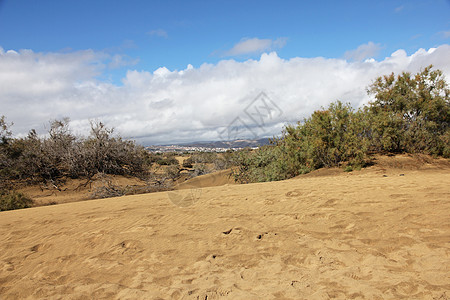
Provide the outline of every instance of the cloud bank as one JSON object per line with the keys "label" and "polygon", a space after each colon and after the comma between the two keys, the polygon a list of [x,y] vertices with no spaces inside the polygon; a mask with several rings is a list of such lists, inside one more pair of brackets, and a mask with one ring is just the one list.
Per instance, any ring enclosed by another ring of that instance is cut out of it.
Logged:
{"label": "cloud bank", "polygon": [[[26,135],[31,128],[43,133],[49,120],[68,116],[75,133],[87,134],[89,126],[88,119],[98,119],[115,128],[123,137],[135,139],[144,144],[149,144],[220,139],[220,133],[238,117],[259,136],[269,136],[278,135],[285,124],[293,123],[310,115],[313,111],[338,99],[358,107],[369,100],[365,90],[375,77],[393,72],[398,73],[405,70],[415,72],[430,64],[442,70],[450,79],[450,45],[443,45],[429,50],[421,49],[409,56],[404,50],[398,50],[382,60],[348,61],[343,59],[313,58],[300,58],[282,59],[274,52],[262,54],[259,59],[240,62],[233,60],[223,60],[215,64],[204,64],[197,68],[188,65],[184,70],[171,70],[160,68],[152,72],[129,70],[119,86],[98,79],[107,68],[112,59],[104,54],[89,50],[70,53],[37,53],[30,50],[6,51],[0,48],[0,115],[5,115],[8,121],[14,121],[13,132],[17,135]],[[282,113],[268,119],[263,128],[254,127],[251,119],[245,117],[244,110],[262,90],[275,103]]]}

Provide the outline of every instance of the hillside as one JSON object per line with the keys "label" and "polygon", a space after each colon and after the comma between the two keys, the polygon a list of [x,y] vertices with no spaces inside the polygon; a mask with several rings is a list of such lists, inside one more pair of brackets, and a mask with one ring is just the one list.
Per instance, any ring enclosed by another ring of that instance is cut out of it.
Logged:
{"label": "hillside", "polygon": [[450,167],[447,160],[433,160],[422,157],[401,156],[397,157],[379,157],[376,165],[358,172],[345,173],[325,169],[284,181],[243,185],[225,185],[198,189],[190,205],[183,207],[174,204],[168,193],[156,193],[62,204],[0,213],[0,294],[3,299],[29,298],[54,299],[62,298],[151,299],[448,299],[450,287],[449,269],[450,203]]}

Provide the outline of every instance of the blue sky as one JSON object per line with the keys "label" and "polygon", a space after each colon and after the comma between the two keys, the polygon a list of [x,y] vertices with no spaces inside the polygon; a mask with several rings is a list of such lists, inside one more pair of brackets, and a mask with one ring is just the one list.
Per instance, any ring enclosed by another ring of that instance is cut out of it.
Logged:
{"label": "blue sky", "polygon": [[[85,86],[92,84],[99,90],[112,89],[117,100],[127,103],[138,90],[130,91],[132,74],[139,74],[148,81],[149,90],[145,93],[139,88],[140,97],[151,104],[166,99],[152,99],[149,91],[157,89],[154,72],[162,67],[171,72],[172,80],[181,80],[183,85],[197,78],[197,84],[206,78],[204,68],[208,64],[223,76],[229,78],[236,70],[253,62],[261,64],[261,55],[276,53],[278,63],[285,66],[297,59],[306,59],[310,62],[322,57],[331,63],[335,59],[349,67],[357,68],[357,64],[371,58],[380,64],[401,48],[409,58],[420,49],[438,48],[450,42],[450,1],[225,1],[94,1],[0,0],[0,46],[5,54],[2,60],[7,61],[7,52],[13,50],[21,56],[3,66],[18,66],[31,58],[42,65],[60,59],[72,63],[52,75],[48,73],[43,78],[53,83],[51,76],[67,76],[67,81],[60,85],[69,86],[77,91],[59,90],[60,94],[52,93],[54,104],[79,100],[67,97],[64,93],[80,93],[104,104],[104,101],[86,92]],[[75,125],[95,116],[110,118],[114,126],[123,127],[125,135],[142,138],[146,132],[134,132],[122,124],[113,111],[90,115],[77,114],[71,117]],[[19,111],[9,113],[14,118],[20,134],[27,126],[42,127],[44,121],[36,118],[33,122],[24,123]],[[242,86],[242,98],[251,97],[252,93],[266,85],[260,84]],[[185,70],[190,64],[198,75],[188,78],[184,75],[177,79],[172,78],[176,71]],[[181,134],[156,138],[152,129],[148,129],[155,142],[187,139]],[[6,95],[27,104],[28,96],[9,91]],[[65,113],[62,109],[54,113],[42,113],[43,117],[57,118]],[[433,60],[443,69],[447,69],[447,59],[440,57]],[[198,128],[213,131],[216,127],[203,120]],[[329,94],[330,101],[352,92],[353,88],[340,94]],[[410,64],[402,63],[391,70],[414,69]],[[27,87],[25,79],[17,77],[14,82]],[[296,115],[303,116],[313,109],[312,103],[308,108]],[[199,139],[215,138],[213,134],[200,134]],[[295,95],[280,95],[274,90],[274,97],[289,98]],[[388,68],[384,67],[368,73],[376,75]],[[172,95],[168,99],[179,105],[184,105]],[[449,54],[446,48],[440,52],[443,57]],[[222,65],[237,63],[222,70]],[[50,72],[37,67],[35,72]],[[79,73],[64,73],[68,68]],[[294,116],[289,116],[284,122],[290,122]],[[3,68],[4,74],[14,71]],[[300,76],[300,70],[291,72]],[[38,73],[27,80],[39,77]],[[24,49],[33,53],[23,54]],[[368,84],[361,81],[361,88]],[[124,90],[128,83],[128,95]],[[249,83],[250,78],[241,78]],[[350,101],[358,102],[350,96]],[[62,61],[56,65],[64,66]],[[272,74],[267,77],[282,75]]]}
{"label": "blue sky", "polygon": [[[411,53],[420,48],[430,48],[441,44],[450,31],[450,5],[448,1],[113,1],[92,0],[62,1],[5,0],[0,9],[0,45],[6,49],[31,49],[38,52],[53,52],[89,49],[129,55],[130,62],[136,62],[135,69],[153,70],[165,65],[168,69],[184,69],[189,63],[196,67],[204,63],[215,63],[227,56],[226,51],[245,38],[275,39],[286,38],[285,46],[275,49],[281,58],[322,56],[330,58],[343,57],[345,52],[371,41],[380,47],[374,58],[387,56],[399,48]],[[249,54],[235,55],[235,59],[241,60],[259,56],[260,50]]]}

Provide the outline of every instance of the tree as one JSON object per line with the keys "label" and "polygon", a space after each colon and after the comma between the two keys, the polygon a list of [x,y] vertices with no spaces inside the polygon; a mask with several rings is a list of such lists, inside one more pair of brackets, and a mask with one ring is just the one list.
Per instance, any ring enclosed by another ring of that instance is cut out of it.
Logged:
{"label": "tree", "polygon": [[143,174],[146,170],[146,164],[148,161],[148,154],[143,147],[138,145],[133,141],[127,141],[118,136],[113,135],[114,129],[106,127],[102,122],[91,122],[91,133],[88,139],[85,140],[81,146],[83,151],[80,156],[84,159],[79,165],[85,165],[85,174],[89,177],[96,173],[101,173],[125,175],[136,175]]}
{"label": "tree", "polygon": [[7,124],[5,116],[1,116],[0,119],[0,190],[4,187],[6,182],[5,181],[3,177],[7,176],[6,173],[7,173],[6,169],[9,167],[10,163],[9,158],[7,152],[8,152],[7,145],[8,147],[8,142],[12,134],[11,130],[10,132],[10,126],[13,124]]}
{"label": "tree", "polygon": [[379,77],[368,87],[368,95],[374,95],[375,100],[368,105],[373,118],[373,140],[376,150],[382,150],[392,152],[417,152],[438,155],[449,155],[448,150],[450,115],[450,91],[441,70],[432,70],[432,64],[415,75],[405,72],[396,77],[392,74]]}
{"label": "tree", "polygon": [[11,137],[12,133],[10,130],[10,127],[14,124],[12,123],[8,124],[6,121],[6,120],[5,116],[1,116],[0,119],[0,145],[2,145],[7,144]]}

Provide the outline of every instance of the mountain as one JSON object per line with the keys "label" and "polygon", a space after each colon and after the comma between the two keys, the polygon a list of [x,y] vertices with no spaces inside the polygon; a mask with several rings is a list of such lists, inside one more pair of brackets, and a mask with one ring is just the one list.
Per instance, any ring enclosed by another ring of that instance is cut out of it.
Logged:
{"label": "mountain", "polygon": [[257,147],[269,144],[269,138],[262,138],[260,139],[251,140],[249,139],[241,139],[230,141],[218,141],[196,142],[179,144],[178,146],[188,147],[192,147],[215,148],[238,148],[253,147]]}

